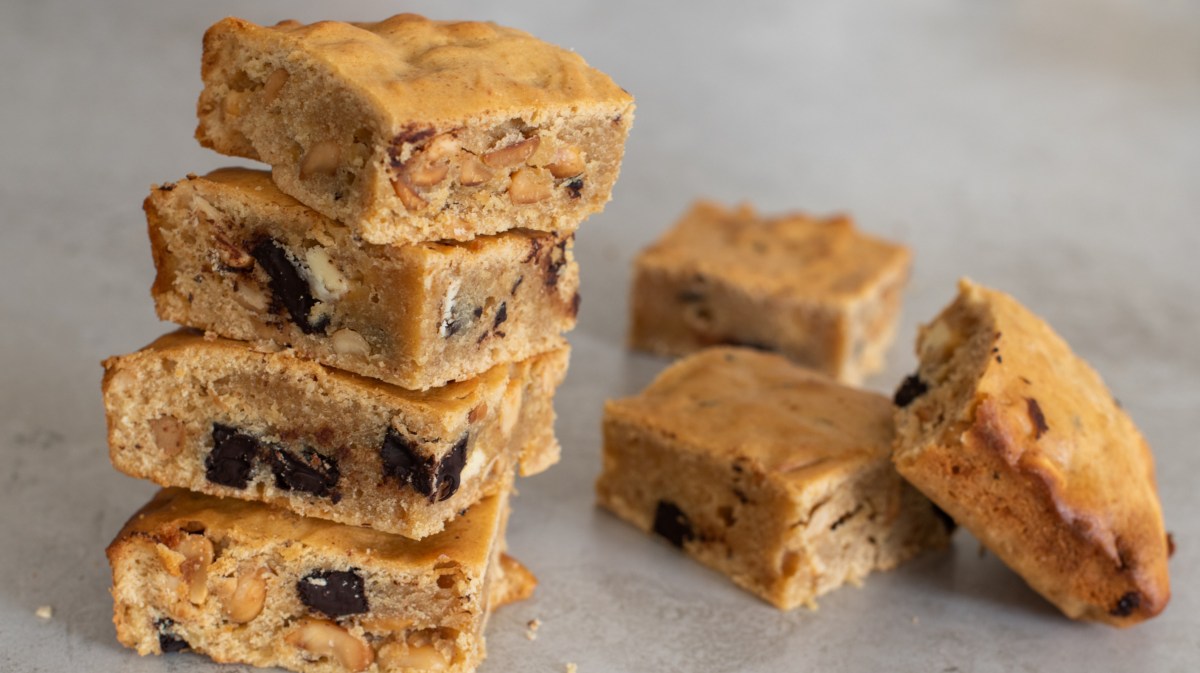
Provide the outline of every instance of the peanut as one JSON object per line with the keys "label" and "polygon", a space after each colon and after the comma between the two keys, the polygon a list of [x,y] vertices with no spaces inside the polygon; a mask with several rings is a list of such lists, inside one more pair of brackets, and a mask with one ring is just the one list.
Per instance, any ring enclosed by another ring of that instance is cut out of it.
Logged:
{"label": "peanut", "polygon": [[483,154],[481,158],[484,164],[492,168],[507,168],[523,164],[531,157],[538,147],[540,140],[539,136],[534,136],[505,147]]}
{"label": "peanut", "polygon": [[335,173],[341,158],[341,148],[334,140],[326,140],[317,143],[310,147],[303,159],[300,168],[300,179],[306,179],[316,174],[331,175]]}
{"label": "peanut", "polygon": [[585,164],[583,157],[579,149],[569,144],[558,149],[552,162],[546,166],[553,176],[558,179],[574,177],[584,172]]}
{"label": "peanut", "polygon": [[211,541],[203,535],[187,534],[175,546],[174,551],[183,556],[183,560],[179,566],[181,576],[187,588],[189,601],[197,605],[202,604],[206,599],[208,594],[207,583],[207,571],[213,560],[214,550]]}
{"label": "peanut", "polygon": [[393,642],[380,647],[379,656],[381,670],[397,670],[411,668],[430,671],[443,671],[449,669],[449,661],[430,644],[420,645],[405,645]]}
{"label": "peanut", "polygon": [[282,68],[278,68],[268,77],[264,84],[262,98],[264,104],[270,104],[276,99],[280,91],[289,79],[289,75],[288,71]]}
{"label": "peanut", "polygon": [[402,174],[391,180],[393,188],[396,195],[401,201],[405,208],[410,211],[417,211],[422,209],[427,205],[427,201],[417,193],[414,187],[409,183],[406,175]]}
{"label": "peanut", "polygon": [[513,174],[509,190],[510,199],[514,204],[521,205],[535,203],[549,198],[552,193],[552,182],[549,175],[542,169],[527,168],[518,170]]}
{"label": "peanut", "polygon": [[170,415],[152,419],[149,424],[155,443],[165,456],[176,456],[182,448],[183,430],[182,423]]}
{"label": "peanut", "polygon": [[221,602],[223,614],[231,621],[237,623],[249,622],[260,614],[264,606],[266,594],[266,576],[269,571],[265,568],[260,568],[240,570],[236,579],[230,578],[225,579],[215,587],[215,592]]}
{"label": "peanut", "polygon": [[486,182],[492,178],[494,174],[492,170],[485,165],[479,158],[466,153],[461,161],[459,179],[460,184],[464,186],[474,186],[482,184]]}
{"label": "peanut", "polygon": [[334,352],[340,355],[355,355],[364,357],[368,357],[371,352],[369,344],[359,333],[352,330],[343,328],[336,331],[331,337],[331,341]]}
{"label": "peanut", "polygon": [[303,619],[297,628],[285,637],[285,642],[318,657],[331,657],[347,669],[353,671],[361,671],[367,669],[374,661],[374,652],[367,643],[330,621],[314,619]]}
{"label": "peanut", "polygon": [[424,150],[407,161],[404,168],[409,184],[418,187],[429,187],[437,184],[446,178],[450,167],[450,158],[459,150],[458,142],[449,134],[443,134],[433,139]]}

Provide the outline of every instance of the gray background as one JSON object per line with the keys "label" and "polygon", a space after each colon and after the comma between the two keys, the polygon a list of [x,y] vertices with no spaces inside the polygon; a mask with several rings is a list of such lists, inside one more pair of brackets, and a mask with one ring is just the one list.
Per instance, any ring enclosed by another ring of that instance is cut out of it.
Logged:
{"label": "gray background", "polygon": [[[510,533],[512,549],[542,578],[535,599],[497,613],[489,632],[490,657],[481,671],[597,671],[1193,671],[1200,667],[1200,624],[1196,596],[1200,506],[1195,497],[1200,427],[1200,277],[1195,263],[1200,237],[1200,6],[1192,1],[1120,2],[1105,0],[858,2],[427,2],[402,5],[441,18],[489,18],[576,49],[637,96],[639,108],[616,198],[578,237],[586,291],[571,371],[558,402],[564,461],[549,473],[523,482]],[[850,210],[867,230],[909,243],[917,257],[900,337],[886,372],[868,383],[887,392],[911,366],[914,327],[948,301],[960,274],[1010,291],[1048,319],[1102,372],[1156,449],[1164,511],[1180,547],[1172,563],[1174,596],[1162,617],[1126,632],[1065,621],[964,533],[950,553],[930,556],[823,598],[820,611],[777,612],[715,574],[592,507],[591,485],[599,465],[601,401],[638,390],[664,363],[623,350],[630,259],[698,196],[752,201],[764,210]],[[201,32],[226,13],[258,20],[377,19],[400,10],[389,2],[82,2],[6,0],[0,7],[0,573],[0,670],[199,671],[218,668],[196,655],[140,659],[113,639],[103,547],[155,488],[119,475],[106,462],[99,359],[134,350],[168,328],[155,320],[148,292],[152,271],[140,205],[149,184],[231,163],[192,142]],[[535,616],[544,622],[535,643],[524,639],[524,623]],[[33,616],[43,603],[56,611],[49,622]]]}

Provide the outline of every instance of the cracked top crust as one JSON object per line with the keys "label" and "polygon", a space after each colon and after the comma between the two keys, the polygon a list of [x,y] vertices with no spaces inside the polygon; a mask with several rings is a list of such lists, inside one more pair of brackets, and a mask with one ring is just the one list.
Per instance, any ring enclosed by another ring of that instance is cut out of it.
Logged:
{"label": "cracked top crust", "polygon": [[280,55],[300,52],[361,94],[384,122],[383,128],[400,128],[412,122],[434,122],[500,115],[520,116],[521,112],[549,107],[629,106],[633,98],[601,72],[590,67],[578,54],[542,41],[522,31],[486,22],[433,21],[415,14],[400,14],[379,22],[368,23],[320,22],[307,25],[288,20],[267,28],[232,16],[213,25],[205,36],[206,43],[232,40]]}
{"label": "cracked top crust", "polygon": [[893,436],[890,402],[878,394],[843,386],[820,374],[793,364],[781,356],[746,349],[721,347],[704,350],[672,365],[638,396],[607,402],[606,415],[646,427],[675,440],[681,448],[727,457],[730,462],[740,459],[751,460],[753,470],[778,477],[783,483],[800,489],[816,480],[850,474],[866,465],[887,461]]}
{"label": "cracked top crust", "polygon": [[731,210],[713,202],[698,201],[668,233],[639,256],[638,265],[686,271],[718,278],[735,278],[738,285],[761,292],[788,298],[815,301],[849,301],[860,297],[875,287],[880,279],[906,272],[912,256],[907,248],[869,236],[857,230],[849,216],[839,215],[823,218],[797,213],[764,218],[747,204]]}
{"label": "cracked top crust", "polygon": [[[917,349],[921,364],[917,376],[929,388],[898,412],[897,468],[911,481],[985,542],[1067,615],[1126,625],[1158,614],[1168,601],[1167,540],[1155,483],[1153,456],[1145,440],[1098,375],[1051,327],[1008,295],[962,280],[956,301],[920,332]],[[995,512],[1018,512],[1019,529]]]}
{"label": "cracked top crust", "polygon": [[321,519],[300,516],[283,509],[232,498],[220,498],[199,494],[178,488],[168,488],[162,490],[127,523],[115,540],[120,541],[132,536],[177,536],[180,530],[203,530],[210,536],[248,546],[269,546],[286,539],[298,549],[315,549],[336,557],[346,557],[349,564],[362,563],[399,569],[428,570],[441,560],[451,559],[467,570],[482,575],[488,563],[504,512],[505,494],[485,498],[448,524],[442,532],[418,541],[362,527],[344,525]]}

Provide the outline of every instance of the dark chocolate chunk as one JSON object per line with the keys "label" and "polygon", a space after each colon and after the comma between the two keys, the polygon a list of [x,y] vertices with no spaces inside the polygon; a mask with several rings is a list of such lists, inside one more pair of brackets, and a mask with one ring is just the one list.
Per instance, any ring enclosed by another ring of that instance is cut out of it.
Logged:
{"label": "dark chocolate chunk", "polygon": [[159,642],[162,653],[172,653],[185,651],[190,649],[190,645],[182,638],[173,632],[174,621],[168,618],[162,618],[155,621],[155,626],[159,635]]}
{"label": "dark chocolate chunk", "polygon": [[951,534],[957,529],[957,523],[948,513],[935,504],[931,504],[934,513],[943,526],[947,534]]}
{"label": "dark chocolate chunk", "polygon": [[256,439],[231,427],[216,423],[212,427],[213,449],[205,459],[206,477],[210,482],[241,489],[247,487],[254,460],[259,452],[259,444]]}
{"label": "dark chocolate chunk", "polygon": [[310,314],[316,302],[311,293],[310,287],[292,262],[286,251],[274,238],[267,237],[258,241],[251,250],[251,255],[268,275],[275,306],[282,306],[288,313],[289,317],[305,334],[322,333],[328,324],[328,316],[323,316],[315,322],[310,321]]}
{"label": "dark chocolate chunk", "polygon": [[660,500],[657,505],[653,525],[653,531],[664,538],[676,547],[682,547],[685,542],[696,539],[688,517],[674,503],[664,500]]}
{"label": "dark chocolate chunk", "polygon": [[903,408],[908,406],[913,401],[928,391],[928,386],[915,373],[906,377],[894,394],[893,401],[896,406]]}
{"label": "dark chocolate chunk", "polygon": [[581,197],[581,193],[585,183],[581,177],[575,177],[564,184],[569,193],[569,197],[572,199],[578,199]]}
{"label": "dark chocolate chunk", "polygon": [[493,322],[492,329],[495,330],[503,323],[507,320],[507,313],[506,302],[502,302],[497,311]]}
{"label": "dark chocolate chunk", "polygon": [[417,445],[402,435],[393,428],[389,427],[381,446],[380,453],[385,477],[392,477],[403,483],[410,484],[416,491],[427,496],[432,496],[434,492],[435,469],[431,458],[419,454]]}
{"label": "dark chocolate chunk", "polygon": [[344,571],[319,570],[310,573],[297,582],[297,590],[302,603],[311,609],[322,613],[331,618],[337,618],[348,615],[367,613],[369,609],[367,599],[365,595],[363,578],[354,570]]}
{"label": "dark chocolate chunk", "polygon": [[1028,412],[1030,419],[1034,425],[1035,439],[1039,439],[1043,434],[1049,430],[1045,417],[1037,401],[1033,398],[1026,398]]}
{"label": "dark chocolate chunk", "polygon": [[1175,553],[1176,549],[1176,545],[1175,540],[1172,533],[1168,532],[1166,536],[1167,548],[1168,554],[1168,558],[1172,557]]}
{"label": "dark chocolate chunk", "polygon": [[1120,597],[1114,607],[1110,611],[1110,615],[1118,617],[1125,617],[1131,615],[1140,605],[1140,595],[1136,592],[1128,592]]}
{"label": "dark chocolate chunk", "polygon": [[469,434],[464,434],[452,448],[450,452],[443,458],[437,469],[436,478],[437,501],[443,501],[454,495],[460,487],[461,473],[466,463]]}
{"label": "dark chocolate chunk", "polygon": [[510,290],[510,295],[514,297],[517,290],[523,282],[524,276],[522,275],[517,279],[512,286]]}
{"label": "dark chocolate chunk", "polygon": [[573,295],[571,302],[570,313],[571,317],[577,317],[580,308],[581,302],[581,295],[577,290]]}
{"label": "dark chocolate chunk", "polygon": [[293,490],[312,494],[321,497],[331,496],[340,478],[340,473],[335,459],[320,454],[310,448],[305,448],[299,457],[278,447],[272,447],[269,453],[271,468],[275,478],[276,487],[285,490]]}

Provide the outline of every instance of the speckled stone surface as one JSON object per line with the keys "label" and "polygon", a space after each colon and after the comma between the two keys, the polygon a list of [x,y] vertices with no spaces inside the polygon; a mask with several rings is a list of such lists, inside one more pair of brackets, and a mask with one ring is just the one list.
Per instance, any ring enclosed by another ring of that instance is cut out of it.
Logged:
{"label": "speckled stone surface", "polygon": [[[1200,470],[1200,303],[1200,226],[1200,4],[1071,0],[1005,3],[683,2],[492,3],[418,0],[404,6],[440,18],[491,18],[576,49],[638,98],[638,115],[614,202],[578,236],[584,300],[570,374],[558,397],[563,464],[523,483],[510,528],[510,547],[542,580],[534,599],[498,612],[489,629],[490,656],[481,673],[559,671],[575,661],[581,673],[640,671],[1193,671],[1200,667],[1200,504],[1194,482]],[[1104,376],[1154,446],[1167,524],[1180,547],[1171,564],[1174,596],[1163,616],[1126,632],[1066,621],[965,534],[947,554],[933,555],[823,598],[819,612],[780,613],[697,564],[593,507],[591,484],[599,469],[601,401],[640,389],[666,363],[623,348],[630,261],[697,197],[752,201],[766,213],[792,208],[851,211],[865,230],[912,245],[916,266],[897,346],[871,387],[888,391],[911,369],[914,327],[951,299],[960,274],[1012,293],[1052,323]],[[153,274],[140,206],[148,185],[229,163],[192,142],[201,33],[220,16],[376,19],[396,11],[394,2],[248,2],[162,3],[11,0],[0,12],[0,416],[0,671],[231,671],[194,655],[141,659],[115,642],[103,547],[154,488],[117,474],[107,463],[99,386],[101,357],[134,350],[168,329],[155,320],[148,290]],[[535,641],[525,639],[527,620],[543,620]],[[54,607],[49,621],[34,615],[43,604]]]}

